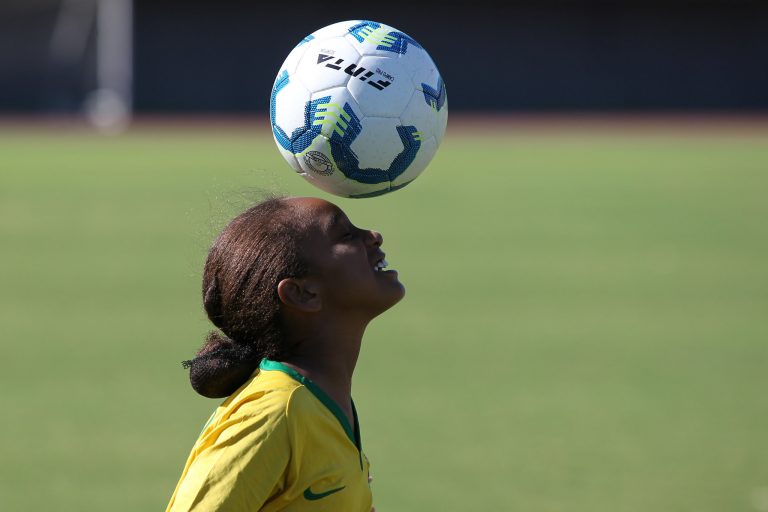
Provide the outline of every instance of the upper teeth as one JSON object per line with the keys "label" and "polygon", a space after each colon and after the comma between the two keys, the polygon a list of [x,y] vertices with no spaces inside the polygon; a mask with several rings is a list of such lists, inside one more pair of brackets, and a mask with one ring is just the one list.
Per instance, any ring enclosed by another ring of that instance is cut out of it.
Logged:
{"label": "upper teeth", "polygon": [[377,262],[374,268],[376,269],[374,270],[380,271],[387,267],[388,266],[388,262],[386,260],[382,260],[378,262]]}

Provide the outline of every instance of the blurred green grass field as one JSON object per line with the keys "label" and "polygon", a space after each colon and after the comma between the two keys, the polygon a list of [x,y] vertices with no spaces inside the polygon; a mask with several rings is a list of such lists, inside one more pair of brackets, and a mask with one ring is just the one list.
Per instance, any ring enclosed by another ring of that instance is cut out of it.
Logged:
{"label": "blurred green grass field", "polygon": [[268,132],[245,127],[139,128],[119,137],[103,137],[80,130],[54,131],[4,125],[0,130],[0,405],[0,509],[7,511],[151,511],[165,508],[195,437],[217,402],[194,395],[179,362],[194,353],[208,329],[198,297],[206,248],[221,226],[264,190],[332,199],[359,225],[381,230],[390,267],[397,269],[409,292],[403,302],[369,326],[356,376],[354,394],[361,417],[363,444],[372,464],[377,511],[696,512],[768,511],[768,128],[759,132],[633,133],[571,129],[527,133],[522,126],[489,133],[451,129],[431,166],[410,187],[389,196],[365,200],[335,199],[303,182],[281,159]]}

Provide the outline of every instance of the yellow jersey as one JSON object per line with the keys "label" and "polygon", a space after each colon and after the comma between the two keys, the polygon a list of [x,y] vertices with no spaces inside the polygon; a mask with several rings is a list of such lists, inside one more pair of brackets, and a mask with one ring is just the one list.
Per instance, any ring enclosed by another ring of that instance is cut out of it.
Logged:
{"label": "yellow jersey", "polygon": [[372,498],[369,483],[369,463],[362,451],[357,416],[353,402],[354,426],[350,425],[340,407],[318,386],[291,368],[274,361],[264,360],[251,378],[216,409],[196,441],[165,512],[198,511],[306,511],[371,512]]}

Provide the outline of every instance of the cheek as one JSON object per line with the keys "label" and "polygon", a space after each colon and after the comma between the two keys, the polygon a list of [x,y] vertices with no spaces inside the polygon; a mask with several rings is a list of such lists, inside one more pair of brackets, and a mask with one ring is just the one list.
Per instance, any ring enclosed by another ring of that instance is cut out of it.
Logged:
{"label": "cheek", "polygon": [[351,268],[363,267],[368,266],[368,257],[366,251],[362,248],[349,245],[343,245],[336,247],[332,253],[333,260],[339,265]]}
{"label": "cheek", "polygon": [[366,255],[362,255],[357,251],[346,250],[342,253],[334,260],[333,269],[330,274],[332,274],[332,278],[340,284],[344,283],[344,287],[358,287],[376,278]]}

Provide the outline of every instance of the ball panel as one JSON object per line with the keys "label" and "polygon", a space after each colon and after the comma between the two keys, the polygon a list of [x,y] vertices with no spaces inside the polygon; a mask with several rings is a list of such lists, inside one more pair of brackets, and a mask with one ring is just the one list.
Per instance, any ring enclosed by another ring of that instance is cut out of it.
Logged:
{"label": "ball panel", "polygon": [[350,147],[364,165],[364,170],[368,168],[375,168],[388,171],[394,160],[405,148],[396,127],[402,123],[396,118],[366,117],[361,120],[361,133],[352,143]]}
{"label": "ball panel", "polygon": [[[284,74],[283,81],[278,80],[273,90],[270,110],[272,126],[276,139],[283,149],[290,150],[289,141],[295,138],[296,130],[305,127],[305,117],[304,109],[296,108],[297,105],[305,105],[310,99],[310,92],[299,82]],[[280,144],[280,140],[284,138],[285,142]]]}
{"label": "ball panel", "polygon": [[350,124],[355,116],[359,118],[361,114],[359,106],[346,87],[334,87],[332,88],[311,92],[311,101],[316,104],[316,109],[312,111],[310,121],[313,127],[330,139],[335,134],[340,137],[344,137],[345,133],[350,129]]}
{"label": "ball panel", "polygon": [[436,143],[434,138],[429,138],[422,141],[420,150],[412,164],[404,173],[392,180],[392,188],[395,190],[401,188],[415,179],[422,174],[436,153],[438,145]]}
{"label": "ball panel", "polygon": [[[418,50],[399,56],[399,63],[402,69],[407,70],[410,74],[413,77],[419,73],[429,72],[430,73],[434,70],[436,73],[437,68],[428,53],[422,49],[418,49]],[[415,83],[414,85],[419,85]]]}
{"label": "ball panel", "polygon": [[376,22],[363,20],[349,26],[345,39],[349,40],[362,55],[396,56],[403,55],[422,49],[421,45],[408,35],[388,25]]}
{"label": "ball panel", "polygon": [[422,97],[426,105],[438,113],[446,107],[447,94],[444,82],[436,69],[431,72],[426,71],[418,72],[414,77],[414,83],[417,90],[422,92]]}
{"label": "ball panel", "polygon": [[281,71],[288,71],[289,76],[294,74],[298,65],[300,61],[307,49],[307,45],[303,42],[308,40],[305,38],[295,47],[294,47],[286,58],[281,67]]}
{"label": "ball panel", "polygon": [[409,102],[403,110],[400,116],[400,122],[404,125],[413,125],[421,135],[422,139],[426,139],[434,136],[437,129],[437,112],[426,104],[422,91],[414,90]]}
{"label": "ball panel", "polygon": [[399,66],[397,58],[376,56],[361,57],[357,68],[358,72],[363,71],[357,78],[349,81],[347,87],[359,104],[363,113],[367,116],[386,117],[397,117],[405,107],[413,92],[413,85],[408,73]]}
{"label": "ball panel", "polygon": [[325,136],[321,135],[314,139],[312,143],[302,154],[296,155],[296,160],[304,178],[313,185],[331,194],[342,197],[348,197],[369,192],[373,190],[389,190],[389,181],[373,186],[347,178],[338,168],[331,155],[331,143]]}
{"label": "ball panel", "polygon": [[335,23],[319,29],[313,32],[309,35],[314,39],[325,39],[337,37],[344,37],[349,31],[349,27],[361,22],[358,20],[350,20]]}
{"label": "ball panel", "polygon": [[297,161],[296,157],[293,153],[282,148],[277,138],[273,136],[278,147],[279,152],[286,162],[290,165],[292,169],[298,173],[302,174],[303,172]]}
{"label": "ball panel", "polygon": [[330,156],[330,150],[328,138],[320,134],[315,137],[304,151],[295,155],[295,158],[299,167],[305,174],[305,178],[313,182],[319,180],[334,185],[343,180],[344,176],[338,170]]}
{"label": "ball panel", "polygon": [[296,71],[297,75],[305,85],[313,91],[326,89],[345,85],[349,80],[360,57],[356,50],[346,41],[338,36],[330,39],[316,39],[306,43],[308,47],[300,61]]}
{"label": "ball panel", "polygon": [[344,197],[355,199],[360,198],[368,198],[383,195],[391,191],[391,187],[389,183],[382,184],[375,186],[367,186],[350,180],[348,187],[344,190]]}
{"label": "ball panel", "polygon": [[[401,141],[396,153],[391,154],[392,159],[388,166],[383,168],[373,167],[368,167],[367,162],[362,161],[352,148],[355,141],[363,129],[362,122],[352,111],[348,128],[342,137],[335,133],[331,136],[331,154],[339,170],[349,179],[373,186],[390,181],[408,168],[418,152],[420,144],[415,128],[410,126],[393,125]],[[387,118],[395,122],[393,118]],[[382,136],[377,133],[375,135]]]}

